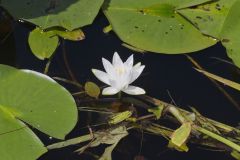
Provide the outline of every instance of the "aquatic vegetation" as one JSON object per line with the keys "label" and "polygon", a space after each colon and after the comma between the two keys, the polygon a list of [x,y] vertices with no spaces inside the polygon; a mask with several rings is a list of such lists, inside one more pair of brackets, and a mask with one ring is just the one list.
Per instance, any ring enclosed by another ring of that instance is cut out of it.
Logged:
{"label": "aquatic vegetation", "polygon": [[[169,93],[172,103],[148,96],[152,94],[147,92],[148,88],[135,86],[133,84],[142,74],[145,67],[141,62],[135,63],[133,53],[124,62],[116,51],[113,55],[112,62],[104,58],[102,60],[104,71],[99,70],[93,63],[87,75],[77,77],[71,68],[71,64],[67,57],[65,42],[70,41],[81,43],[89,43],[85,29],[92,24],[98,15],[104,17],[107,22],[106,27],[96,22],[96,27],[101,26],[105,37],[115,36],[126,50],[149,54],[153,53],[164,54],[184,54],[202,50],[214,45],[219,42],[226,48],[226,54],[233,62],[236,67],[240,67],[240,0],[106,0],[21,0],[0,0],[0,34],[8,32],[0,42],[1,46],[15,30],[15,26],[20,25],[27,28],[27,39],[29,48],[38,62],[36,66],[26,69],[19,69],[0,63],[0,159],[7,160],[36,160],[49,151],[75,145],[75,153],[80,155],[84,153],[101,160],[113,160],[112,153],[121,141],[129,136],[132,131],[140,131],[141,136],[140,154],[142,147],[143,133],[164,137],[167,142],[166,147],[182,152],[188,152],[191,144],[200,145],[205,149],[212,149],[224,152],[236,159],[240,160],[240,129],[203,116],[195,107],[184,109],[176,104]],[[208,77],[234,106],[239,107],[238,103],[218,82],[222,83],[239,91],[240,85],[237,81],[231,81],[206,71],[192,58],[186,55],[189,60],[197,69],[193,71],[200,75],[200,73]],[[97,155],[85,150],[101,146],[105,150]],[[52,74],[52,68],[62,60],[64,64],[59,65],[60,76]],[[90,75],[95,77],[106,85],[100,86],[99,81],[89,80]],[[62,49],[63,57],[56,55],[60,45]],[[140,159],[145,158],[139,154],[134,159]],[[3,16],[9,23],[1,22]],[[97,119],[98,124],[93,124],[92,119]],[[82,50],[81,57],[88,55]],[[84,122],[79,118],[79,114],[83,115]],[[84,62],[84,59],[78,59],[78,63]],[[110,43],[103,47],[113,47]],[[30,70],[38,68],[38,72]],[[46,142],[46,138],[54,141]],[[66,78],[60,77],[66,73]],[[162,73],[157,73],[163,79]],[[148,67],[151,71],[151,62]],[[6,50],[0,50],[1,54]],[[147,82],[151,84],[151,79]],[[125,144],[120,144],[125,148]]]}

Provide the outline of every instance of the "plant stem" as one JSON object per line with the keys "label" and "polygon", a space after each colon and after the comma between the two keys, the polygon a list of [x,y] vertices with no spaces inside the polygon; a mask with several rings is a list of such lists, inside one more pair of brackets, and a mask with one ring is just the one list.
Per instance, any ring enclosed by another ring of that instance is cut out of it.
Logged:
{"label": "plant stem", "polygon": [[176,107],[172,106],[169,106],[167,109],[167,111],[171,113],[181,124],[185,122],[186,120]]}
{"label": "plant stem", "polygon": [[44,72],[44,74],[48,75],[46,74],[48,73],[51,62],[51,58],[49,59],[48,60],[45,67]]}
{"label": "plant stem", "polygon": [[89,141],[93,138],[91,134],[87,134],[89,135],[85,135],[75,138],[64,141],[63,142],[55,143],[51,145],[46,146],[47,149],[49,150],[61,148],[68,146],[77,144],[82,143],[88,141]]}
{"label": "plant stem", "polygon": [[239,152],[240,152],[240,146],[229,140],[225,138],[214,133],[203,128],[198,126],[193,126],[193,128],[202,133],[209,136],[210,137],[219,141],[220,142],[221,142],[235,150]]}
{"label": "plant stem", "polygon": [[[52,77],[53,79],[64,82],[70,84],[74,85],[80,88],[83,86],[79,83],[74,81],[72,81],[64,78],[58,77]],[[84,91],[84,93],[85,93],[85,92]]]}
{"label": "plant stem", "polygon": [[122,94],[121,90],[118,94],[118,99],[121,99],[122,98]]}
{"label": "plant stem", "polygon": [[[227,91],[216,82],[216,80],[212,79],[207,76],[206,76],[220,91],[220,93],[221,91],[223,95],[226,96],[226,97],[236,108],[237,109],[240,111],[240,107],[238,103]],[[190,56],[186,54],[187,55],[185,55],[194,66],[199,69],[205,71],[205,69],[196,61]]]}

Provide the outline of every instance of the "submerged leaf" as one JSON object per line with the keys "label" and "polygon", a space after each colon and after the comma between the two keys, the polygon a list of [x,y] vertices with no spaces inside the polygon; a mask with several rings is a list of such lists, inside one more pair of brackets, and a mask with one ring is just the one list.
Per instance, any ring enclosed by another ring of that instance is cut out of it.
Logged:
{"label": "submerged leaf", "polygon": [[75,152],[79,152],[79,153],[83,152],[86,148],[91,147],[96,147],[100,145],[101,144],[106,144],[110,145],[110,146],[106,148],[104,153],[103,154],[100,159],[103,160],[110,160],[112,159],[111,154],[113,150],[121,139],[128,135],[128,134],[127,130],[125,126],[120,126],[116,128],[103,131],[99,131],[93,134],[95,139],[89,144],[83,147],[82,147]]}
{"label": "submerged leaf", "polygon": [[131,118],[132,112],[130,111],[126,111],[118,113],[116,115],[112,116],[108,122],[110,124],[117,124],[129,118],[130,116]]}
{"label": "submerged leaf", "polygon": [[178,151],[183,152],[188,152],[189,149],[187,145],[185,144],[187,143],[185,143],[180,146],[178,146],[174,144],[170,141],[169,140],[168,147],[168,148],[172,148]]}
{"label": "submerged leaf", "polygon": [[148,109],[148,113],[149,112],[153,113],[156,117],[158,119],[160,119],[162,112],[164,108],[164,106],[162,105],[161,105],[157,106],[158,107]]}
{"label": "submerged leaf", "polygon": [[171,143],[172,143],[178,147],[181,147],[186,141],[190,135],[191,131],[191,123],[189,122],[185,122],[187,123],[183,123],[180,128],[179,128],[173,132],[171,136],[171,141],[170,139]]}

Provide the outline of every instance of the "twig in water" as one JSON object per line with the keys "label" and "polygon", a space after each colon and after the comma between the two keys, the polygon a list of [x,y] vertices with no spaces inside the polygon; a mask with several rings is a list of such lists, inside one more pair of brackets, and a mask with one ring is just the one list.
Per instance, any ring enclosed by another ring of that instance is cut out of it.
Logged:
{"label": "twig in water", "polygon": [[[220,90],[226,97],[235,107],[237,109],[240,111],[240,107],[237,101],[232,97],[230,96],[232,95],[228,94],[228,92],[223,89],[216,81],[208,77],[207,78]],[[193,58],[188,55],[185,55],[194,66],[199,69],[204,70],[205,70],[204,68],[200,66],[200,64],[196,62]]]}
{"label": "twig in water", "polygon": [[83,86],[77,82],[69,80],[64,78],[58,77],[52,77],[53,79],[64,82],[70,84],[74,85],[80,88],[81,87]]}

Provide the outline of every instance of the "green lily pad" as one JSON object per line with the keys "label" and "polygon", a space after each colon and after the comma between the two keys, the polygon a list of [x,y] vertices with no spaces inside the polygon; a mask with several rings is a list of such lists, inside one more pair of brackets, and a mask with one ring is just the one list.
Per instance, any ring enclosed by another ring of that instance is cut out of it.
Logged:
{"label": "green lily pad", "polygon": [[0,137],[1,141],[0,146],[0,150],[1,158],[5,160],[34,160],[47,151],[42,143],[34,133],[30,130],[29,126],[30,126],[52,137],[60,139],[64,139],[65,135],[71,131],[77,122],[77,109],[74,100],[68,91],[47,76],[40,73],[28,70],[19,70],[9,66],[4,65],[0,65],[0,124]]}
{"label": "green lily pad", "polygon": [[59,39],[55,32],[51,31],[45,32],[39,28],[37,26],[37,28],[30,32],[28,40],[29,44],[30,47],[33,54],[38,58],[42,60],[43,60],[46,58],[50,58],[53,54],[57,48],[58,46]]}
{"label": "green lily pad", "polygon": [[222,44],[226,47],[228,56],[229,56],[238,67],[240,67],[240,27],[240,0],[236,0],[236,1],[232,7],[231,8],[225,21],[220,35],[222,42]]}
{"label": "green lily pad", "polygon": [[35,27],[37,28],[30,32],[28,40],[32,53],[38,58],[42,60],[50,58],[53,55],[59,44],[59,37],[61,37],[66,40],[79,41],[84,39],[86,37],[81,29],[77,29],[72,31],[66,31],[56,28],[52,28],[51,30],[45,31],[38,27]]}
{"label": "green lily pad", "polygon": [[228,56],[232,59],[237,66],[240,67],[240,39],[238,35],[240,34],[240,29],[239,31],[240,23],[240,14],[239,9],[240,11],[240,5],[239,7],[240,1],[238,0],[220,0],[218,1],[198,6],[194,8],[187,8],[180,10],[176,11],[178,12],[188,19],[203,33],[209,35],[218,39],[221,40],[222,44],[226,47]]}
{"label": "green lily pad", "polygon": [[0,106],[0,139],[1,143],[0,144],[0,150],[1,158],[5,160],[35,160],[40,156],[46,152],[47,152],[47,150],[42,143],[34,133],[22,122],[14,117],[10,112],[8,113],[3,106]]}
{"label": "green lily pad", "polygon": [[98,85],[92,82],[86,82],[84,86],[84,88],[88,96],[89,95],[91,97],[98,98],[101,92],[100,93],[100,89]]}
{"label": "green lily pad", "polygon": [[219,0],[221,1],[217,1],[210,3],[199,5],[194,8],[186,8],[178,10],[176,11],[178,12],[191,21],[193,25],[194,25],[203,33],[212,36],[216,38],[220,38],[220,34],[226,18],[228,14],[230,9],[236,0]]}
{"label": "green lily pad", "polygon": [[96,16],[104,0],[40,0],[42,1],[36,0],[21,0],[21,3],[19,3],[19,0],[1,0],[0,5],[10,12],[13,17],[17,19],[21,19],[35,24],[44,29],[55,26],[60,26],[68,30],[72,30],[78,28],[91,24]]}
{"label": "green lily pad", "polygon": [[200,50],[215,44],[217,41],[210,37],[204,36],[201,32],[182,16],[175,11],[177,7],[192,5],[196,5],[200,3],[209,2],[206,0],[195,0],[193,4],[191,0],[161,0],[163,1],[155,0],[120,0],[112,0],[105,3],[103,9],[104,7],[104,12],[108,19],[111,25],[113,30],[119,37],[124,42],[129,44],[134,47],[144,50],[149,51],[160,53],[166,53],[170,54],[183,53],[191,52]]}

